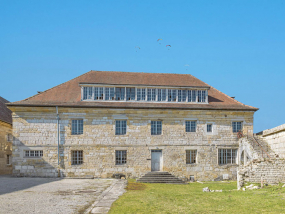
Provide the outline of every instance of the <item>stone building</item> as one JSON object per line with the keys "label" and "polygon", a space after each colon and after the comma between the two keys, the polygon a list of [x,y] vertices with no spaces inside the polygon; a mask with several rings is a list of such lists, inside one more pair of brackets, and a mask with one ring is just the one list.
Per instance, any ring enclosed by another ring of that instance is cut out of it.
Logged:
{"label": "stone building", "polygon": [[0,96],[0,175],[3,174],[12,174],[12,143],[13,139],[12,134],[12,112],[7,108],[6,103],[10,102]]}
{"label": "stone building", "polygon": [[111,177],[118,172],[130,177],[140,177],[150,171],[166,171],[180,178],[187,179],[205,180],[236,179],[240,153],[238,151],[239,144],[237,134],[238,130],[248,134],[253,134],[253,115],[258,109],[241,103],[191,75],[175,74],[142,73],[120,72],[91,71],[69,81],[21,101],[10,103],[9,107],[13,112],[13,175],[18,176],[38,176],[53,177],[57,176],[78,177]]}

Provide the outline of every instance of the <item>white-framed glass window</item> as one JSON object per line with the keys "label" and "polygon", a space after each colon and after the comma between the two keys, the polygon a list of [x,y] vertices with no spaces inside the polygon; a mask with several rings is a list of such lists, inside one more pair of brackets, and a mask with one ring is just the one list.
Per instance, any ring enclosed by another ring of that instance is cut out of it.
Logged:
{"label": "white-framed glass window", "polygon": [[178,90],[178,102],[186,102],[187,92],[186,90]]}
{"label": "white-framed glass window", "polygon": [[151,121],[151,135],[161,135],[162,133],[162,121]]}
{"label": "white-framed glass window", "polygon": [[196,162],[197,154],[197,150],[186,150],[186,164],[195,164]]}
{"label": "white-framed glass window", "polygon": [[12,142],[13,140],[13,135],[9,133],[8,135],[7,133],[7,140],[8,142]]}
{"label": "white-framed glass window", "polygon": [[229,164],[236,164],[237,162],[237,149],[218,149],[218,162],[220,165]]}
{"label": "white-framed glass window", "polygon": [[146,89],[144,88],[137,88],[137,101],[145,101],[146,99]]}
{"label": "white-framed glass window", "polygon": [[196,127],[197,121],[185,121],[185,128],[186,132],[196,132]]}
{"label": "white-framed glass window", "polygon": [[81,150],[72,150],[71,153],[71,164],[74,165],[78,165],[83,164],[83,151]]}
{"label": "white-framed glass window", "polygon": [[176,89],[168,89],[168,102],[176,102],[176,98],[177,100],[176,95]]}
{"label": "white-framed glass window", "polygon": [[115,90],[115,100],[121,101],[119,100],[125,100],[125,88],[123,87],[120,88],[116,87]]}
{"label": "white-framed glass window", "polygon": [[196,90],[189,90],[187,91],[188,95],[188,102],[196,102]]}
{"label": "white-framed glass window", "polygon": [[127,162],[127,151],[125,150],[116,150],[115,152],[116,158],[115,156],[116,161],[116,165],[120,165],[128,163]]}
{"label": "white-framed glass window", "polygon": [[105,90],[105,100],[114,100],[115,98],[114,88],[112,87],[106,87]]}
{"label": "white-framed glass window", "polygon": [[83,100],[92,100],[93,88],[94,87],[83,87]]}
{"label": "white-framed glass window", "polygon": [[207,124],[207,133],[211,133],[212,131],[212,124]]}
{"label": "white-framed glass window", "polygon": [[242,128],[242,122],[232,122],[232,129],[234,133],[236,133],[240,131],[242,131],[243,126]]}
{"label": "white-framed glass window", "polygon": [[43,155],[43,150],[28,150],[24,151],[24,157],[34,157],[32,158],[42,157]]}
{"label": "white-framed glass window", "polygon": [[94,100],[103,100],[104,96],[103,89],[103,87],[94,87]]}
{"label": "white-framed glass window", "polygon": [[78,135],[83,134],[83,119],[74,119],[76,120],[72,120],[71,134],[74,135]]}
{"label": "white-framed glass window", "polygon": [[126,88],[126,99],[127,101],[134,100],[135,100],[135,87],[131,88]]}
{"label": "white-framed glass window", "polygon": [[198,90],[198,102],[206,102],[206,91],[204,90]]}
{"label": "white-framed glass window", "polygon": [[6,165],[11,165],[12,162],[11,159],[12,156],[7,154],[6,159]]}
{"label": "white-framed glass window", "polygon": [[115,123],[115,135],[125,135],[126,133],[127,125],[127,121],[125,120],[116,120]]}
{"label": "white-framed glass window", "polygon": [[156,99],[156,89],[147,89],[147,101],[155,101]]}
{"label": "white-framed glass window", "polygon": [[166,94],[166,90],[168,89],[158,89],[158,100],[156,101],[166,101],[166,97],[167,99]]}

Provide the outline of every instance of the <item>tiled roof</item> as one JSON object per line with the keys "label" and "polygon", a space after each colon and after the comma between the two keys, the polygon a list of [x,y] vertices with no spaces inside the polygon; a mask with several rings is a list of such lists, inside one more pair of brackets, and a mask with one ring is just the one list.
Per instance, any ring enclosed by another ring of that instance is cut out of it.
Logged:
{"label": "tiled roof", "polygon": [[[217,109],[240,110],[246,110],[255,111],[259,109],[241,103],[214,88],[191,75],[187,74],[173,74],[151,73],[118,72],[104,71],[91,71],[69,81],[52,88],[21,101],[10,103],[9,106],[55,106],[78,107],[118,108],[157,108],[161,109],[165,108],[170,109]],[[125,102],[109,102],[81,101],[81,91],[80,84],[88,84],[86,83],[94,84],[127,85],[163,86],[188,87],[198,87],[209,88],[208,94],[209,96],[209,104],[174,103],[169,103]]]}
{"label": "tiled roof", "polygon": [[10,124],[12,124],[12,114],[11,110],[10,110],[7,108],[6,103],[9,103],[9,101],[0,96],[0,120]]}

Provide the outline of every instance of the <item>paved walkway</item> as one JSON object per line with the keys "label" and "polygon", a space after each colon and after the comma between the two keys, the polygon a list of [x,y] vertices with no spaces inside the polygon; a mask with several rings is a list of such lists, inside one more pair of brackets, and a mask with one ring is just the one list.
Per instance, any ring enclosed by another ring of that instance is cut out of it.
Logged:
{"label": "paved walkway", "polygon": [[[36,213],[45,214],[61,214],[84,213],[91,205],[92,207],[91,213],[108,213],[105,211],[109,210],[111,205],[124,191],[126,180],[104,179],[69,179],[47,178],[18,178],[6,176],[0,176],[0,214],[32,214]],[[102,211],[99,210],[100,206]]]}
{"label": "paved walkway", "polygon": [[112,185],[105,190],[97,199],[90,208],[86,210],[85,214],[90,214],[88,213],[97,214],[107,214],[113,202],[117,200],[126,190],[125,189],[127,182],[126,180],[115,180]]}

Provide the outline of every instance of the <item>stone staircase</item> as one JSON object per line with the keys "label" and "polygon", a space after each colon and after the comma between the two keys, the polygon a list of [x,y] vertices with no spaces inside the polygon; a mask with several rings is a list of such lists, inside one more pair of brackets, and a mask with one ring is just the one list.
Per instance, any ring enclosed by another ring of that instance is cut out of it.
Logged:
{"label": "stone staircase", "polygon": [[[263,140],[261,136],[255,135],[251,136],[248,136],[248,140],[251,145],[256,153],[258,154],[259,158],[274,158],[275,157],[275,153],[274,152],[265,140]],[[269,157],[268,156],[269,154]]]}
{"label": "stone staircase", "polygon": [[146,183],[163,183],[180,184],[185,184],[185,182],[171,174],[167,172],[149,172],[142,177],[138,179],[137,178],[137,182]]}

